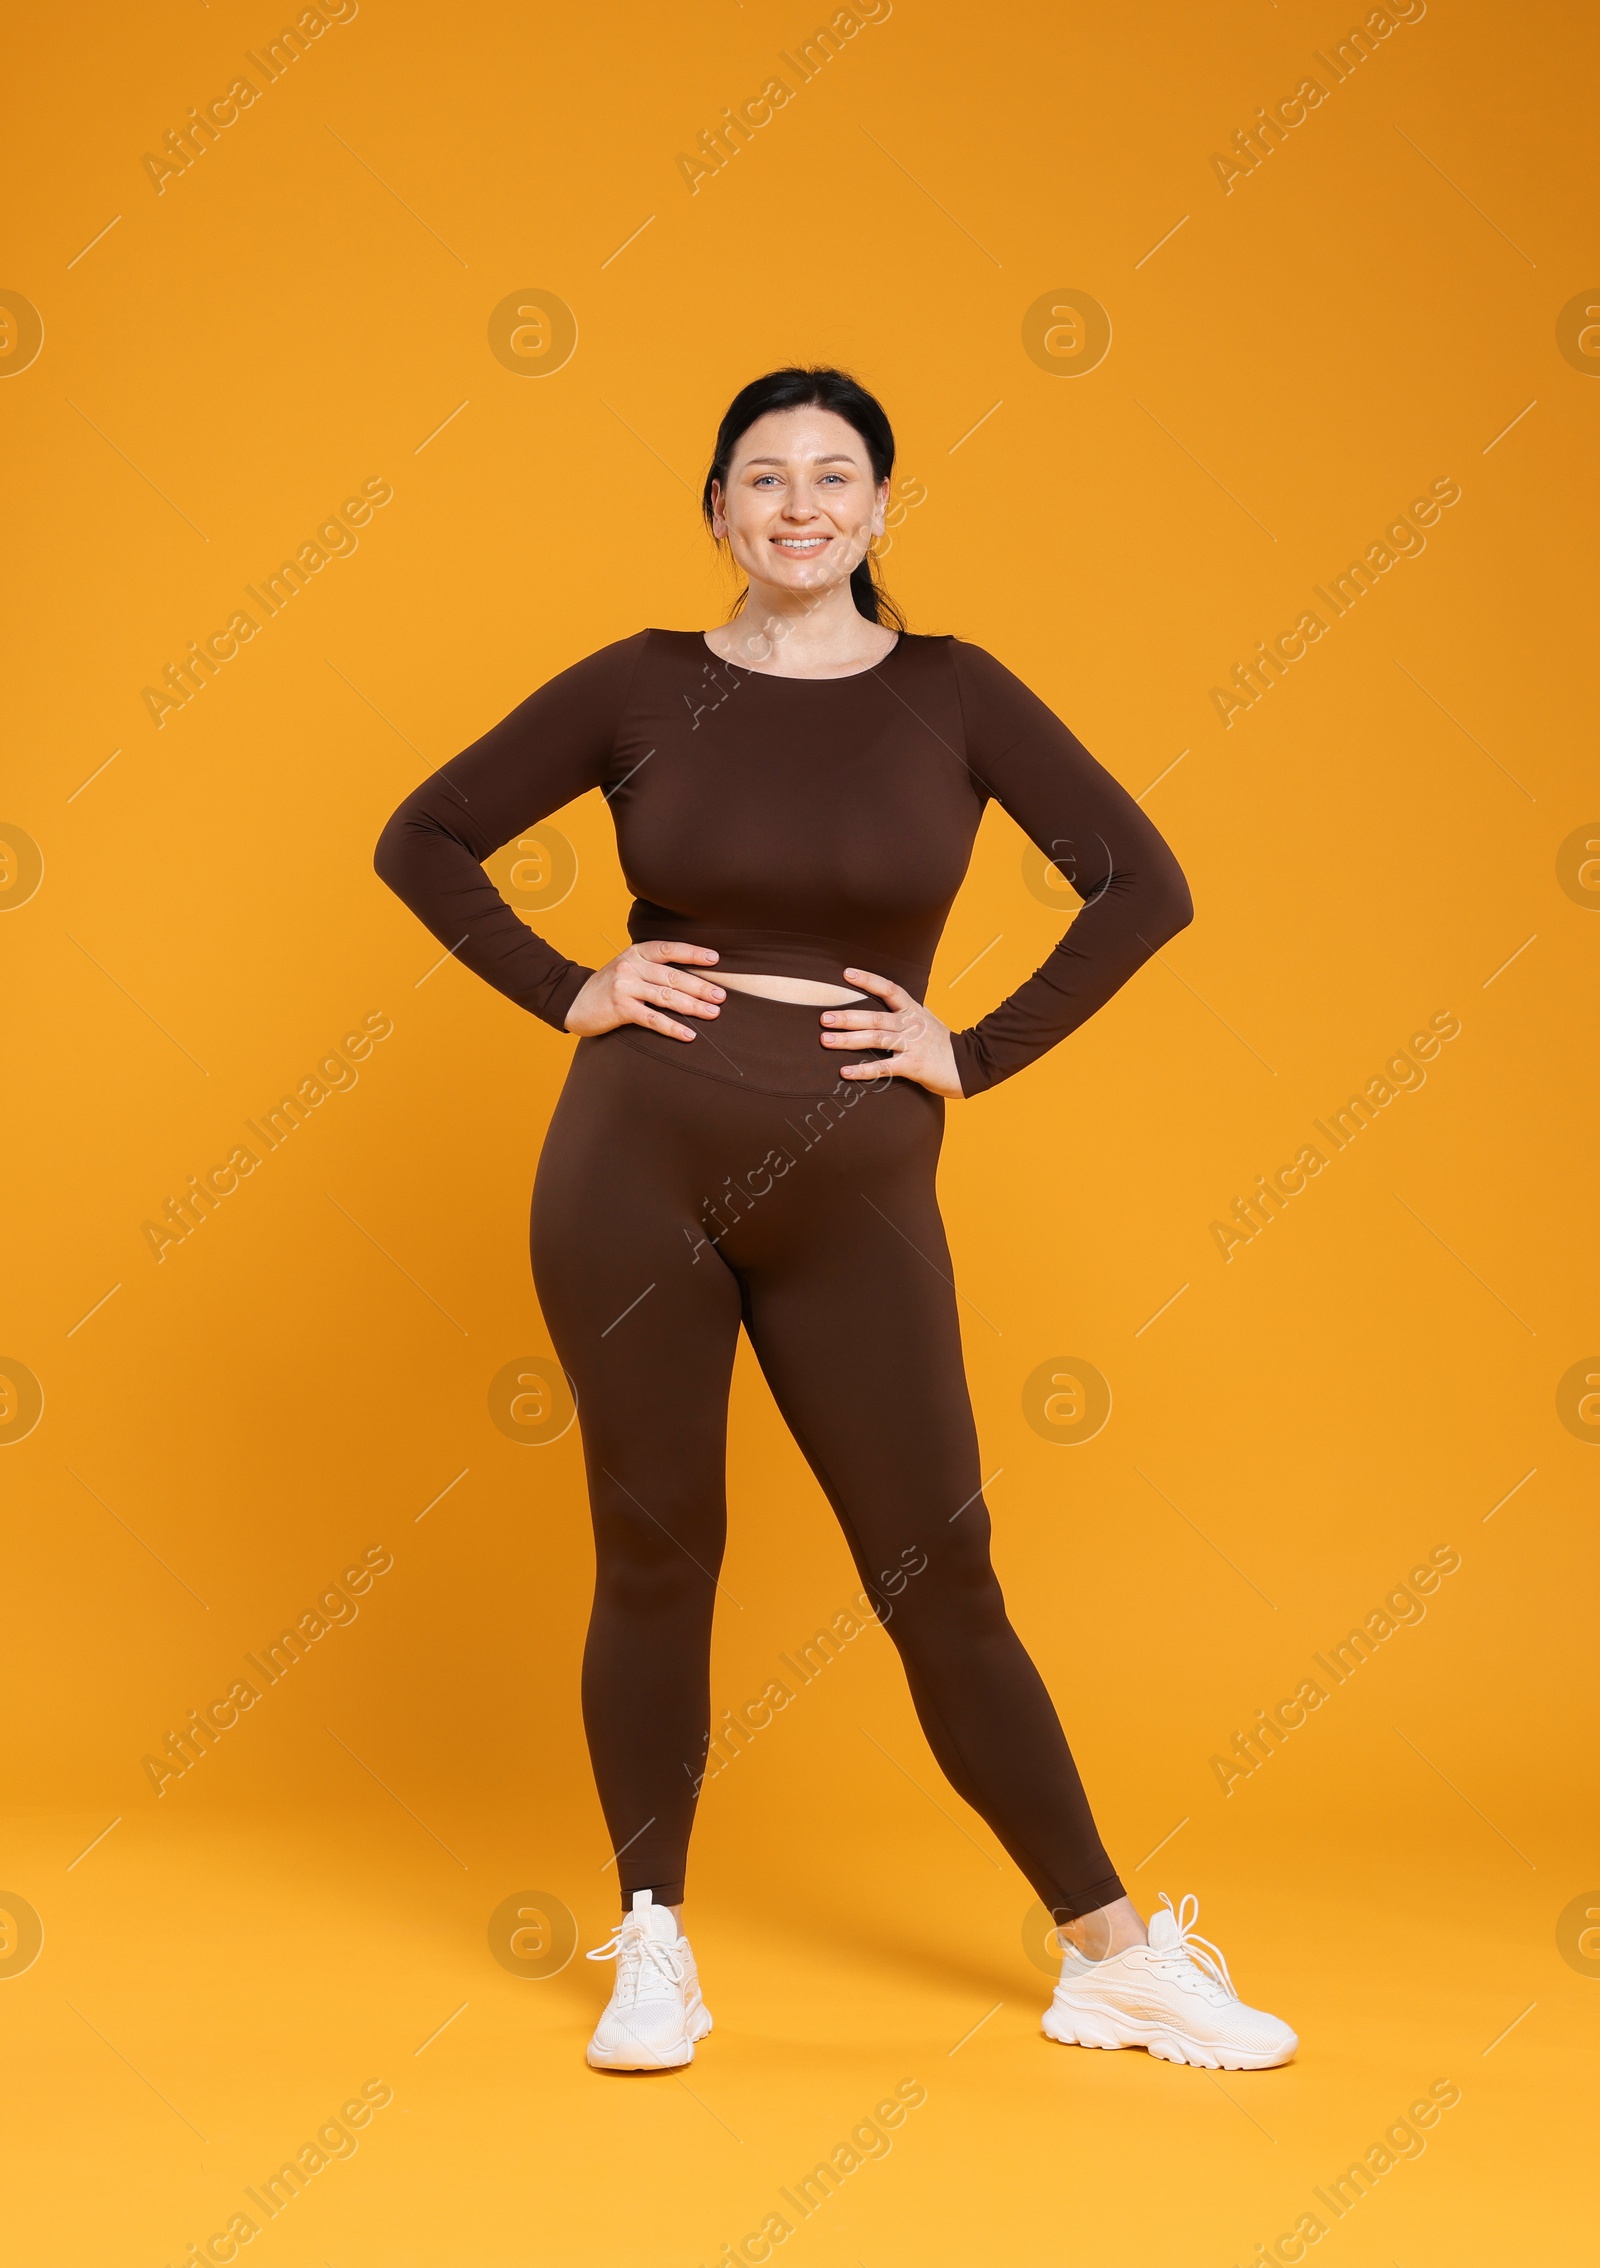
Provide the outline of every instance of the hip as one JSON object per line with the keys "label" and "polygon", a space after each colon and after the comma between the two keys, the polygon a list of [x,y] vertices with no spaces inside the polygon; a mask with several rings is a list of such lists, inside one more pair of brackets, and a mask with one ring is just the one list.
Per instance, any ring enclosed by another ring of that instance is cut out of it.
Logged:
{"label": "hip", "polygon": [[572,1069],[575,1074],[585,1058],[626,1048],[675,1071],[749,1092],[794,1097],[812,1097],[881,1083],[840,1080],[843,1067],[885,1061],[888,1051],[870,1048],[844,1049],[825,1046],[817,1007],[730,988],[715,1019],[679,1018],[695,1028],[695,1038],[688,1042],[631,1023],[579,1041]]}
{"label": "hip", "polygon": [[631,1204],[646,1192],[673,1202],[712,1185],[754,1186],[806,1160],[803,1182],[813,1202],[859,1204],[862,1191],[919,1183],[930,1189],[943,1139],[944,1100],[907,1079],[849,1080],[839,1076],[842,1065],[882,1060],[884,1051],[824,1049],[814,1008],[730,993],[720,1016],[687,1043],[631,1025],[579,1040],[540,1157],[535,1195],[545,1206]]}

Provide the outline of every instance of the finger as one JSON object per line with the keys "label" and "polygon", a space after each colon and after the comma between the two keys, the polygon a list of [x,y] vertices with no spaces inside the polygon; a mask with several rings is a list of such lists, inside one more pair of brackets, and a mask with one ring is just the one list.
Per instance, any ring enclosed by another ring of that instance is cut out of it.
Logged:
{"label": "finger", "polygon": [[915,1005],[909,993],[894,981],[862,969],[848,968],[843,973],[847,978],[880,996],[893,1008],[901,1010]]}
{"label": "finger", "polygon": [[648,994],[663,988],[678,990],[688,995],[717,1001],[725,997],[723,989],[673,967],[661,964],[650,964],[618,972],[618,988],[636,995]]}
{"label": "finger", "polygon": [[850,1029],[879,1028],[885,1024],[884,1008],[863,1010],[829,1010],[823,1012],[822,1021],[826,1026]]}
{"label": "finger", "polygon": [[840,1078],[867,1081],[889,1078],[902,1074],[902,1067],[898,1056],[886,1062],[847,1066],[841,1066]]}
{"label": "finger", "polygon": [[664,970],[659,963],[648,968],[640,967],[619,972],[618,989],[625,997],[657,999],[663,992],[675,995],[667,1004],[681,1007],[694,1000],[715,1004],[725,1000],[725,991],[698,978],[675,970]]}
{"label": "finger", "polygon": [[658,1007],[677,1010],[706,1018],[716,1017],[721,1011],[714,1001],[696,996],[677,986],[664,985],[645,988],[641,996],[653,1001]]}
{"label": "finger", "polygon": [[673,969],[667,975],[654,981],[666,982],[680,992],[709,1001],[720,1002],[727,996],[724,988],[696,976]]}
{"label": "finger", "polygon": [[844,1049],[885,1048],[900,1051],[907,1043],[907,1036],[889,1026],[855,1032],[823,1033],[823,1045]]}
{"label": "finger", "polygon": [[639,1002],[632,1002],[629,1020],[637,1023],[645,1028],[686,1041],[692,1041],[697,1035],[691,1030]]}
{"label": "finger", "polygon": [[641,957],[653,961],[677,960],[708,963],[714,962],[720,957],[715,950],[681,942],[654,940],[647,940],[636,943],[630,950]]}

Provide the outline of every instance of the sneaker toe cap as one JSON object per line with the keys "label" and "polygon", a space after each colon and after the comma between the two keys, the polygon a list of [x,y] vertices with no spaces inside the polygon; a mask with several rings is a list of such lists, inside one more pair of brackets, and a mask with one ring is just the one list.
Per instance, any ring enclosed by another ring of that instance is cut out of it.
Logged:
{"label": "sneaker toe cap", "polygon": [[647,2004],[624,2011],[607,2010],[600,2019],[590,2044],[590,2055],[606,2060],[625,2060],[635,2056],[647,2062],[682,2047],[684,2024],[682,2009],[673,2004]]}
{"label": "sneaker toe cap", "polygon": [[1242,2006],[1238,2011],[1238,2021],[1230,2027],[1232,2042],[1252,2055],[1279,2061],[1287,2061],[1298,2049],[1298,2035],[1287,2023],[1267,2012]]}

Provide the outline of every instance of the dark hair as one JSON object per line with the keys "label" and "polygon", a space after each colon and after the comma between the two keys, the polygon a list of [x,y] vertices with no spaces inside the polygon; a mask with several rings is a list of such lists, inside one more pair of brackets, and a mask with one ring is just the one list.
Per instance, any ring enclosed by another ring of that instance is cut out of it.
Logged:
{"label": "dark hair", "polygon": [[[715,523],[711,484],[718,483],[726,496],[729,467],[738,442],[757,420],[771,412],[810,406],[824,407],[845,419],[865,442],[876,486],[890,478],[895,460],[895,441],[887,415],[876,398],[847,373],[832,367],[786,367],[758,378],[740,389],[722,418],[702,495],[702,512],[709,528]],[[851,572],[850,585],[857,611],[869,620],[905,632],[904,616],[881,584],[870,551]],[[734,604],[736,613],[749,593],[745,589]]]}

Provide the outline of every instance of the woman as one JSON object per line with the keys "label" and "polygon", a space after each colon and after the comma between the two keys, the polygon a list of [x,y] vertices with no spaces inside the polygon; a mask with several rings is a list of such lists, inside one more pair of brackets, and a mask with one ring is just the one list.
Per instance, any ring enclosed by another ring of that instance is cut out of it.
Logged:
{"label": "woman", "polygon": [[[982,1093],[1072,1033],[1193,915],[1182,872],[1151,822],[1053,714],[991,655],[954,637],[911,635],[874,580],[871,541],[883,531],[895,442],[878,401],[838,370],[787,368],[745,386],[723,419],[702,503],[749,585],[731,620],[707,632],[643,629],[568,667],[416,790],[386,824],[376,870],[459,960],[551,1026],[580,1036],[535,1177],[530,1250],[543,1313],[578,1402],[598,1571],[583,1670],[585,1728],[623,1892],[615,1990],[587,2051],[594,2067],[635,2071],[685,2065],[711,2026],[682,1922],[686,1849],[709,1744],[709,1647],[725,1529],[724,1454],[729,1377],[742,1322],[785,1419],[840,1520],[860,1576],[897,1646],[928,1743],[954,1787],[985,1818],[1060,1925],[1064,1968],[1043,2028],[1054,2039],[1236,2069],[1284,2062],[1297,2044],[1287,2025],[1239,2003],[1224,1966],[1165,1901],[1147,1931],[1105,1852],[1047,1689],[1009,1622],[995,1574],[935,1175],[946,1101]],[[991,795],[1072,878],[1085,904],[1044,966],[972,1028],[953,1033],[922,1003],[934,951]],[[607,796],[634,901],[628,949],[597,970],[571,961],[523,925],[481,870],[492,851],[592,787]]]}

